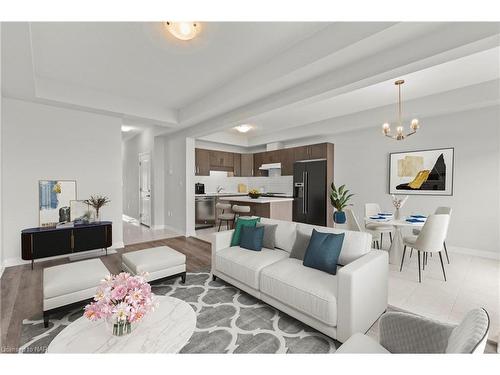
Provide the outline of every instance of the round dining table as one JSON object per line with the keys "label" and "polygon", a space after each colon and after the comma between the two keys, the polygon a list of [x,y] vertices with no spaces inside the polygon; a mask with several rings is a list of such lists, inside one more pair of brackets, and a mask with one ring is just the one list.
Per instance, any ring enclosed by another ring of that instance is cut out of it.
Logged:
{"label": "round dining table", "polygon": [[365,223],[371,223],[378,224],[389,225],[394,227],[394,235],[389,250],[389,264],[399,264],[401,261],[402,253],[404,244],[403,243],[402,228],[408,227],[411,228],[422,228],[425,223],[425,219],[419,219],[423,221],[415,222],[409,222],[405,219],[409,218],[407,217],[400,219],[395,219],[392,217],[382,220],[372,219],[366,216]]}

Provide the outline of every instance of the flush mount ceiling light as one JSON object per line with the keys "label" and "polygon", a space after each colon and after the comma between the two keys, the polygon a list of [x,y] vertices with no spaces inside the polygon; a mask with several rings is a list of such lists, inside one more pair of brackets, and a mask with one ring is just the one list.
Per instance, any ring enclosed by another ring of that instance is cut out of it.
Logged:
{"label": "flush mount ceiling light", "polygon": [[121,128],[121,131],[124,132],[128,132],[133,130],[134,128],[130,126],[123,125]]}
{"label": "flush mount ceiling light", "polygon": [[199,22],[176,22],[168,21],[163,23],[167,29],[172,35],[178,39],[186,41],[194,38],[199,32],[201,28]]}
{"label": "flush mount ceiling light", "polygon": [[384,135],[392,139],[399,140],[403,140],[407,137],[416,133],[419,128],[419,119],[412,119],[410,126],[411,132],[405,135],[403,133],[404,130],[402,122],[402,111],[401,90],[401,86],[406,82],[403,80],[398,80],[394,84],[398,86],[398,103],[399,123],[396,129],[396,134],[394,135],[391,134],[390,124],[386,122],[383,124],[382,128]]}
{"label": "flush mount ceiling light", "polygon": [[249,124],[244,124],[237,126],[232,129],[234,129],[241,133],[246,133],[252,129],[253,129],[253,126]]}

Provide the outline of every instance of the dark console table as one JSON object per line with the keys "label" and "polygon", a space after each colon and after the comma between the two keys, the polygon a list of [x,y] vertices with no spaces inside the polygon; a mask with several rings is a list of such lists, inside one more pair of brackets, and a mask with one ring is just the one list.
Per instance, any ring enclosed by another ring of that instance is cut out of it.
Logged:
{"label": "dark console table", "polygon": [[22,260],[32,260],[31,266],[33,270],[34,259],[37,259],[98,249],[105,249],[107,254],[107,248],[111,246],[112,242],[112,222],[106,221],[102,222],[78,225],[71,227],[52,227],[48,228],[44,227],[32,228],[26,229],[21,232],[22,254]]}

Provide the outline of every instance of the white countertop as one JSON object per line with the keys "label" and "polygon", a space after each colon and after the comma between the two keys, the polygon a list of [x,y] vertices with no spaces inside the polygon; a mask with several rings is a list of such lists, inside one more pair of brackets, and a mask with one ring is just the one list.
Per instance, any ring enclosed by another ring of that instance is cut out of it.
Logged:
{"label": "white countertop", "polygon": [[264,204],[269,203],[282,202],[293,201],[294,199],[295,198],[277,197],[260,197],[255,199],[251,198],[248,196],[242,196],[238,197],[224,197],[219,200],[226,200],[238,202],[253,203],[257,203]]}
{"label": "white countertop", "polygon": [[208,192],[204,194],[195,194],[196,197],[212,197],[210,196],[216,197],[235,196],[244,196],[248,194],[246,193],[241,193],[233,192],[235,193],[225,192],[218,193],[216,192]]}

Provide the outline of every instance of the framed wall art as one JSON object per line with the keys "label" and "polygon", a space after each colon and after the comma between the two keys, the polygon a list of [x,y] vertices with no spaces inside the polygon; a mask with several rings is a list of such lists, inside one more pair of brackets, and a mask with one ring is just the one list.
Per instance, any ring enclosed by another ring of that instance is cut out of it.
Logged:
{"label": "framed wall art", "polygon": [[439,195],[448,196],[453,195],[454,153],[454,148],[437,149],[391,153],[389,159],[389,194],[418,195]]}

